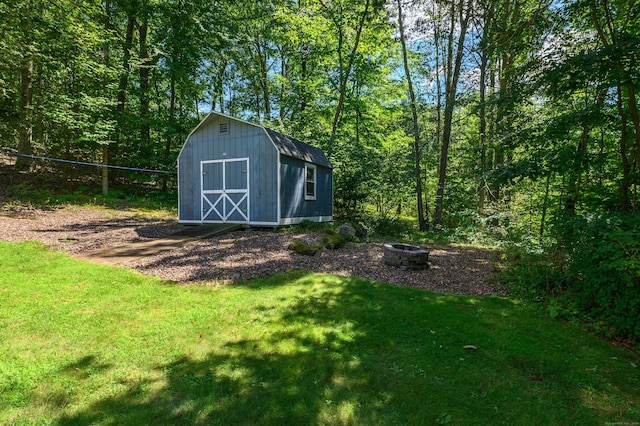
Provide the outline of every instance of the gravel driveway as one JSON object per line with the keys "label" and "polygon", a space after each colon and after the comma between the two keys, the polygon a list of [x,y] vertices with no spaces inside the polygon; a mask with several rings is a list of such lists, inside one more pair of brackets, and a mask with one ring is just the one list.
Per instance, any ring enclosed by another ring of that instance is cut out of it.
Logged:
{"label": "gravel driveway", "polygon": [[[191,242],[175,250],[143,258],[123,265],[146,274],[181,283],[215,282],[219,283],[238,282],[289,270],[303,270],[363,278],[443,293],[471,295],[505,295],[505,291],[495,280],[495,269],[492,262],[493,252],[487,249],[431,246],[430,269],[418,271],[405,271],[382,264],[382,247],[380,243],[355,244],[335,251],[325,251],[310,257],[292,252],[286,248],[293,240],[314,238],[312,234],[297,234],[290,232],[255,230],[243,230],[208,239]],[[166,236],[184,228],[174,220],[151,218],[133,211],[67,207],[56,210],[16,209],[0,209],[0,241],[14,241],[39,240],[51,247],[72,254],[84,252],[106,246],[114,246]]]}

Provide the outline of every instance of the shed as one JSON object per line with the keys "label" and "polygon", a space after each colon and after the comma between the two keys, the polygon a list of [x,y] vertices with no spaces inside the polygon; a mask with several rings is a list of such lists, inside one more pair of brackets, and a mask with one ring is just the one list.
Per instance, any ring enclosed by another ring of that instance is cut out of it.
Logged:
{"label": "shed", "polygon": [[216,112],[210,112],[188,136],[178,158],[178,221],[185,224],[218,223],[235,223],[253,226],[274,226],[295,224],[306,220],[320,222],[333,220],[333,188],[332,165],[320,149],[259,125]]}

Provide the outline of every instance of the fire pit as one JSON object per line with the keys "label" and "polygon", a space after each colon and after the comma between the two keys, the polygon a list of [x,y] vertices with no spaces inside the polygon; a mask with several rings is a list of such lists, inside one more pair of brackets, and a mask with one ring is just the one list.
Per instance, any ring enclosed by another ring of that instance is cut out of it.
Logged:
{"label": "fire pit", "polygon": [[383,262],[388,265],[396,267],[405,270],[419,270],[429,268],[428,260],[429,250],[413,245],[398,243],[386,243],[383,247]]}

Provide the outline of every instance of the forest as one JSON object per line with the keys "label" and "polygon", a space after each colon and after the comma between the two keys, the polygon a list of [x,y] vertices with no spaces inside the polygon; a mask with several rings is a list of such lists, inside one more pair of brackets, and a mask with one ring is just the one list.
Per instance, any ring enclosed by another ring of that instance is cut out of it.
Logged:
{"label": "forest", "polygon": [[0,4],[0,152],[15,154],[16,174],[52,168],[71,189],[80,182],[103,191],[143,184],[165,192],[175,190],[175,175],[101,168],[79,169],[64,163],[35,162],[29,155],[125,167],[175,172],[177,155],[188,134],[209,111],[218,111],[266,126],[322,148],[334,165],[336,219],[376,216],[396,220],[410,218],[419,231],[449,233],[471,244],[489,238],[514,247],[508,278],[516,288],[558,301],[552,308],[557,316],[579,312],[612,334],[632,338],[640,337],[640,219],[638,193],[640,172],[640,2],[633,0],[256,0],[247,3],[223,0],[6,0]]}

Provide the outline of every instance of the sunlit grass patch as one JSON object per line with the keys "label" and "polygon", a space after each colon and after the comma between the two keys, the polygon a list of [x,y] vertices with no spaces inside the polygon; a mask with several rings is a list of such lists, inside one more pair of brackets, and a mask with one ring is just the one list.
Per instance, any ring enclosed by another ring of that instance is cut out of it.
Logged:
{"label": "sunlit grass patch", "polygon": [[545,315],[541,309],[512,299],[443,295],[351,278],[293,272],[244,283],[218,287],[173,285],[120,268],[105,267],[72,260],[37,243],[0,244],[0,403],[1,424],[168,424],[323,424],[596,424],[640,421],[640,362],[637,356]]}

